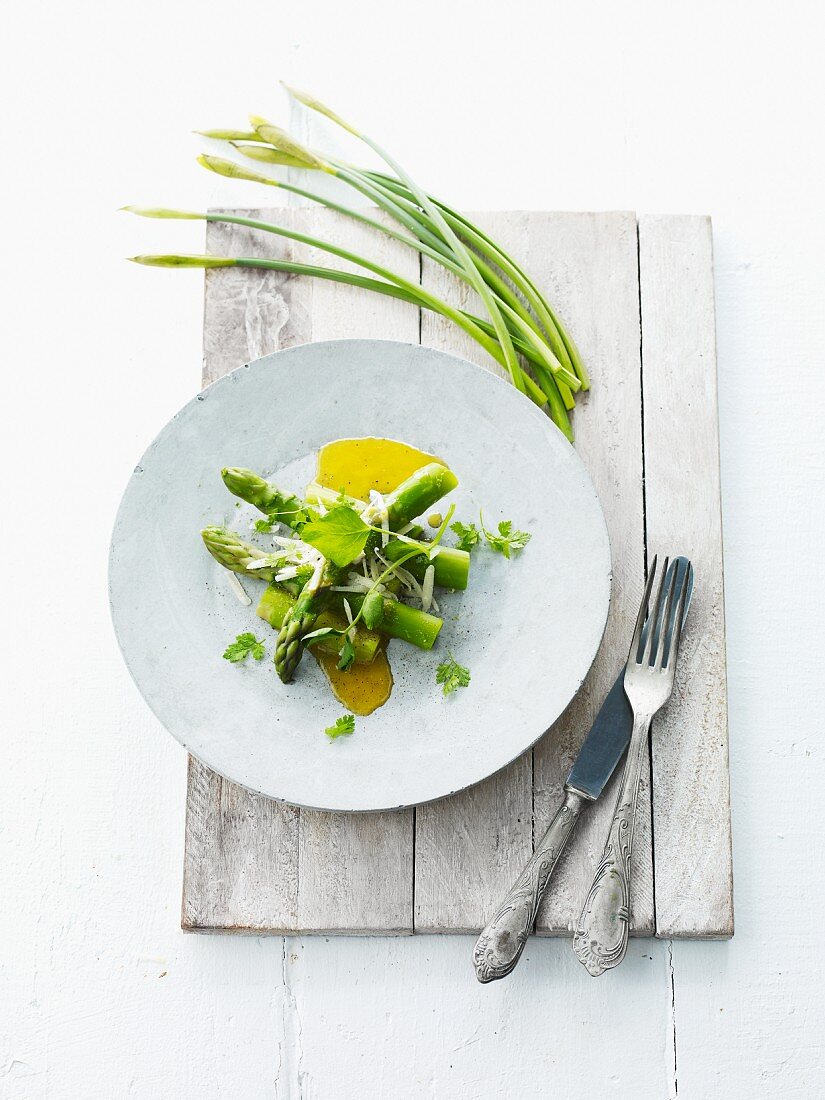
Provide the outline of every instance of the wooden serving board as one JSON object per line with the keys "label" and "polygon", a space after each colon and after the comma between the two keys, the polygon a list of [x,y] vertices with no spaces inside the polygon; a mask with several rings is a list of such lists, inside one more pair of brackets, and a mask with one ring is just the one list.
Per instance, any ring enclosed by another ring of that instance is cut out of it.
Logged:
{"label": "wooden serving board", "polygon": [[[614,571],[612,604],[602,648],[580,694],[535,748],[496,775],[465,792],[410,811],[355,815],[298,810],[242,789],[189,758],[182,927],[203,932],[363,934],[470,933],[482,928],[554,813],[571,760],[624,660],[642,590],[646,559],[654,553],[687,554],[696,568],[696,589],[672,701],[654,722],[634,854],[632,932],[663,937],[728,937],[733,929],[726,693],[726,673],[711,224],[705,217],[513,212],[472,215],[477,222],[521,261],[571,327],[593,379],[592,391],[579,401],[575,415],[576,446],[590,471],[605,512],[612,544]],[[499,369],[469,338],[439,316],[354,288],[272,272],[220,268],[206,274],[203,384],[272,351],[309,341],[351,337],[387,338],[426,344]],[[324,209],[273,210],[269,219],[368,255],[456,303],[470,300],[468,289],[408,247]],[[584,815],[537,919],[537,934],[568,935],[592,877],[613,811],[616,776],[602,799]],[[327,258],[301,245],[245,229],[211,224],[207,250],[215,254],[273,256],[324,264]]]}

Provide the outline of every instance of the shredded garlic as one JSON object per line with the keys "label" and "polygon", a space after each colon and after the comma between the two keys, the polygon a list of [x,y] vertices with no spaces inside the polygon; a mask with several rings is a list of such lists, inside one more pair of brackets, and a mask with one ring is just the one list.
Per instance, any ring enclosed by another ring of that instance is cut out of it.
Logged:
{"label": "shredded garlic", "polygon": [[225,573],[228,583],[233,592],[240,603],[246,606],[251,605],[252,601],[246,592],[237,576],[234,572],[229,571]]}
{"label": "shredded garlic", "polygon": [[422,610],[428,611],[433,601],[434,576],[435,570],[433,565],[429,565],[425,572],[422,587]]}

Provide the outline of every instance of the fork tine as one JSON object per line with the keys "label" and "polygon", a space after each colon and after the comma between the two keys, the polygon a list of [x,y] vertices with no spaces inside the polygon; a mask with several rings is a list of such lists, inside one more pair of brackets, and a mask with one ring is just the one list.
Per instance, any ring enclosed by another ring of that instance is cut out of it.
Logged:
{"label": "fork tine", "polygon": [[671,663],[671,659],[675,659],[678,655],[682,629],[684,625],[685,613],[685,603],[693,582],[693,573],[692,564],[688,562],[678,600],[670,638],[670,643],[663,653],[662,668],[668,668]]}
{"label": "fork tine", "polygon": [[[676,557],[671,564],[671,569],[675,569],[677,578],[675,591],[677,600],[683,586],[685,590],[685,599],[682,620],[687,616],[691,600],[693,577],[692,569],[689,560],[683,557]],[[663,651],[665,659],[671,648],[676,612],[676,606],[669,606],[664,636]]]}
{"label": "fork tine", "polygon": [[[652,633],[652,641],[649,649],[651,664],[655,663],[656,656],[660,651],[659,647],[664,625],[668,617],[659,613],[653,621],[649,621],[649,629]],[[674,559],[668,564],[667,560],[662,582],[665,586],[664,591],[669,593],[672,585],[672,576],[677,567],[678,559]],[[659,606],[657,602],[657,612],[659,612]]]}
{"label": "fork tine", "polygon": [[650,617],[648,635],[640,663],[653,665],[658,647],[661,619],[661,613],[664,605],[663,597],[673,578],[669,574],[669,558],[665,557],[664,563],[655,605],[653,612]]}
{"label": "fork tine", "polygon": [[[674,606],[678,601],[678,596],[680,589],[679,567],[677,561],[671,565],[671,574],[668,579],[667,597],[659,625],[656,651],[651,656],[651,667],[665,668],[672,633],[670,629],[673,620]],[[657,645],[660,640],[661,645]]]}
{"label": "fork tine", "polygon": [[645,590],[641,603],[631,643],[628,661],[640,662],[641,658],[640,651],[643,628],[645,624],[650,595],[657,568],[657,556],[654,556],[647,579]]}

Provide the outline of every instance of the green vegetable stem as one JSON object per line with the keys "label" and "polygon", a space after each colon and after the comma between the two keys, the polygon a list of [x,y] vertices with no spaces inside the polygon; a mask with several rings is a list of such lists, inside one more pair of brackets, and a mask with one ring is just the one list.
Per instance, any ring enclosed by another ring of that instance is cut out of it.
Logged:
{"label": "green vegetable stem", "polygon": [[350,132],[381,157],[390,172],[367,171],[305,147],[283,130],[262,118],[252,117],[249,129],[201,131],[206,137],[229,142],[238,153],[261,164],[329,174],[362,195],[390,218],[381,222],[366,210],[352,207],[302,186],[248,169],[233,161],[207,154],[198,158],[202,166],[221,175],[281,189],[330,208],[404,244],[446,269],[476,292],[486,316],[478,317],[454,306],[383,265],[334,244],[282,226],[238,215],[126,206],[131,212],[153,218],[213,221],[239,225],[294,240],[341,259],[370,274],[292,261],[251,257],[190,256],[179,254],[137,256],[136,261],[150,266],[200,268],[235,266],[266,268],[344,283],[396,298],[443,315],[467,333],[505,369],[514,385],[547,411],[563,432],[572,440],[569,412],[573,407],[575,393],[590,386],[581,356],[566,327],[522,267],[499,245],[464,216],[425,190],[375,141],[307,93],[287,89],[300,103]]}

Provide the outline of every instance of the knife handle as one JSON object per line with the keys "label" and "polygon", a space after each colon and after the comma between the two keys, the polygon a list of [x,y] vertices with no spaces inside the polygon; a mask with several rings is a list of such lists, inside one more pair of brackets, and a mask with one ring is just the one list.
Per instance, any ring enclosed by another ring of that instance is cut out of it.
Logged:
{"label": "knife handle", "polygon": [[565,790],[565,799],[521,874],[511,888],[495,915],[483,930],[474,947],[473,958],[478,980],[483,983],[503,978],[515,968],[536,919],[537,910],[557,861],[576,825],[584,798],[573,791]]}
{"label": "knife handle", "polygon": [[605,847],[578,921],[573,940],[573,951],[592,976],[598,976],[619,964],[624,957],[628,943],[630,913],[631,859],[639,785],[651,720],[650,716],[637,713],[634,717],[634,725],[620,791]]}

